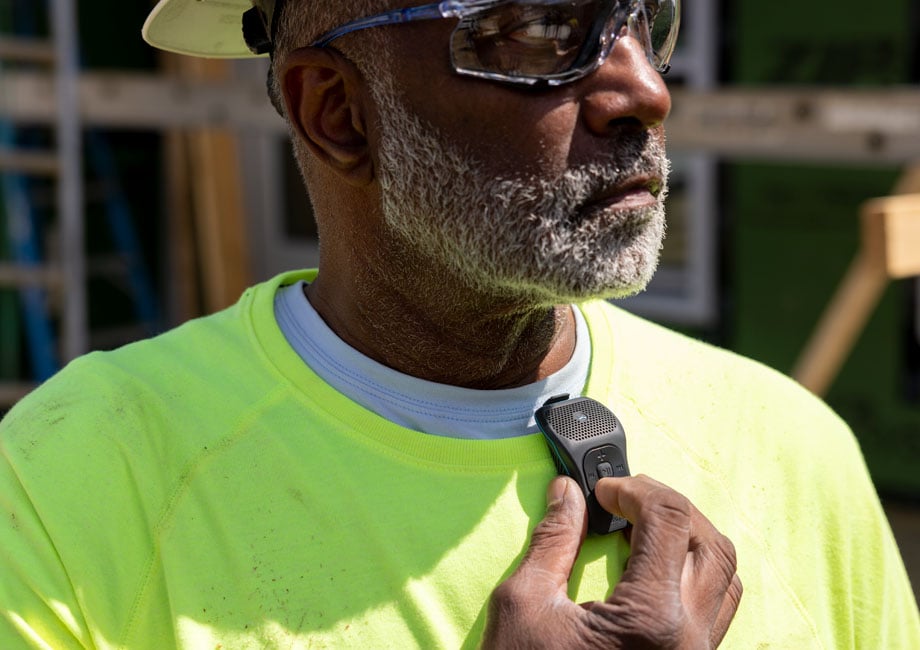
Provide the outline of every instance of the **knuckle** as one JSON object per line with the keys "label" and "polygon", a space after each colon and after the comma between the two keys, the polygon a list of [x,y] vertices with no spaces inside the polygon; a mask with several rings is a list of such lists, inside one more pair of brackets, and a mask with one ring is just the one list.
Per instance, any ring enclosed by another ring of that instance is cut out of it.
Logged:
{"label": "knuckle", "polygon": [[493,616],[504,618],[517,615],[522,609],[521,594],[518,588],[516,578],[512,576],[500,584],[493,591],[489,603],[489,613]]}
{"label": "knuckle", "polygon": [[659,503],[661,508],[669,512],[676,513],[682,516],[689,519],[692,510],[692,506],[688,498],[669,488],[662,486],[656,490],[657,503]]}
{"label": "knuckle", "polygon": [[688,498],[662,485],[651,492],[647,501],[642,508],[642,512],[645,517],[659,519],[682,528],[689,526],[692,512],[692,506]]}
{"label": "knuckle", "polygon": [[737,552],[734,544],[726,535],[717,532],[712,547],[715,555],[718,561],[729,576],[734,575],[737,569]]}
{"label": "knuckle", "polygon": [[717,546],[726,560],[733,568],[737,567],[737,553],[735,545],[728,537],[723,534],[719,533],[717,540]]}
{"label": "knuckle", "polygon": [[492,590],[492,604],[496,607],[503,610],[513,605],[517,600],[517,592],[514,585],[514,577],[509,578]]}
{"label": "knuckle", "polygon": [[728,591],[728,595],[735,611],[736,611],[740,604],[744,590],[743,584],[739,576],[736,573],[733,578]]}
{"label": "knuckle", "polygon": [[691,516],[693,509],[691,502],[683,495],[671,488],[645,475],[639,474],[622,487],[625,494],[638,503],[641,513],[648,515],[657,515],[665,517],[678,517],[687,519]]}
{"label": "knuckle", "polygon": [[714,529],[710,537],[702,541],[693,553],[706,569],[705,569],[714,581],[714,585],[719,585],[722,590],[731,589],[733,581],[737,579],[737,558],[735,546],[729,538]]}
{"label": "knuckle", "polygon": [[624,648],[656,648],[660,649],[677,648],[683,639],[686,626],[686,619],[679,603],[660,603],[655,594],[645,593],[641,590],[630,590],[617,601],[594,610],[596,616],[592,617],[589,624],[592,631],[602,638],[616,638]]}

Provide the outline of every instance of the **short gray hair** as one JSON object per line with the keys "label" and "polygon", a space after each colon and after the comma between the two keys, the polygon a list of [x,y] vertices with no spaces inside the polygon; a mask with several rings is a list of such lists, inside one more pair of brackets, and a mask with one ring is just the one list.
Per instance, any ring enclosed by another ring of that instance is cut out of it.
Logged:
{"label": "short gray hair", "polygon": [[[307,45],[326,32],[348,21],[387,10],[394,3],[390,0],[287,0],[282,8],[275,31],[275,40],[268,82],[269,97],[277,111],[284,116],[284,105],[277,66],[291,51]],[[379,30],[368,30],[367,36],[356,39],[349,45],[336,46],[363,70],[373,61],[371,53],[383,43]]]}
{"label": "short gray hair", "polygon": [[[271,63],[268,75],[268,93],[273,105],[292,128],[292,122],[285,109],[282,88],[278,73],[280,64],[292,51],[310,44],[323,34],[348,21],[382,12],[390,8],[394,4],[393,0],[287,0],[279,17]],[[374,86],[375,77],[384,76],[381,69],[384,65],[381,54],[386,46],[385,30],[369,29],[358,38],[335,43],[335,48],[347,56],[368,78]],[[315,159],[291,127],[291,142],[294,156],[309,195],[313,189],[311,180],[316,163]]]}

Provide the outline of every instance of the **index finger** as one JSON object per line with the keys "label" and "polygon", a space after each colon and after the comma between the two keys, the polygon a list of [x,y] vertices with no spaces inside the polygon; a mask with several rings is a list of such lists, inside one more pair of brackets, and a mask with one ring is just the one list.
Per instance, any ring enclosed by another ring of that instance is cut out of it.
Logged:
{"label": "index finger", "polygon": [[603,478],[596,484],[595,493],[599,504],[613,514],[624,517],[634,525],[631,537],[631,556],[623,580],[639,579],[669,584],[679,589],[684,566],[690,543],[692,507],[688,499],[674,490],[644,475],[623,478]]}

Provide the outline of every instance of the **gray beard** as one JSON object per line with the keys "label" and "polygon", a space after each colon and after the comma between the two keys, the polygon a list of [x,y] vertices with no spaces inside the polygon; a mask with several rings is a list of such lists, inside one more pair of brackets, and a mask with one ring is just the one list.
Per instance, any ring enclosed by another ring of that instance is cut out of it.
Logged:
{"label": "gray beard", "polygon": [[[547,178],[536,174],[495,176],[471,154],[411,112],[383,75],[375,75],[372,89],[379,108],[381,135],[379,174],[384,221],[399,250],[416,260],[405,260],[408,265],[445,275],[485,295],[514,299],[533,305],[550,305],[589,299],[623,297],[644,290],[656,269],[665,229],[664,206],[669,168],[661,139],[630,131],[611,142],[612,150],[602,159]],[[602,190],[642,173],[661,177],[662,187],[656,204],[650,208],[585,210],[585,202]]]}

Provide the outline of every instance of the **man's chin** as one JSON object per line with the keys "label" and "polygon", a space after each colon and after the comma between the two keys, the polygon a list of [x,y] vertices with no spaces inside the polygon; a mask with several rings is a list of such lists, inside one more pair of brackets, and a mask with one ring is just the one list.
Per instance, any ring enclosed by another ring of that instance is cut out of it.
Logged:
{"label": "man's chin", "polygon": [[614,300],[621,299],[636,295],[644,291],[648,285],[648,281],[638,281],[626,285],[620,284],[565,291],[558,291],[555,298],[554,304],[572,303],[576,304],[596,300]]}
{"label": "man's chin", "polygon": [[[536,307],[547,307],[562,304],[576,304],[596,300],[609,300],[626,298],[640,293],[646,289],[654,273],[655,265],[648,269],[638,270],[627,278],[622,275],[613,277],[574,275],[559,277],[554,275],[531,278],[515,277],[495,286],[496,293],[521,304],[527,304]],[[495,282],[496,276],[492,276],[491,280]]]}

